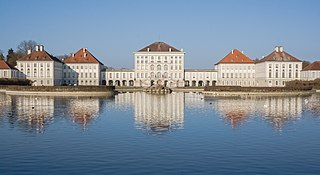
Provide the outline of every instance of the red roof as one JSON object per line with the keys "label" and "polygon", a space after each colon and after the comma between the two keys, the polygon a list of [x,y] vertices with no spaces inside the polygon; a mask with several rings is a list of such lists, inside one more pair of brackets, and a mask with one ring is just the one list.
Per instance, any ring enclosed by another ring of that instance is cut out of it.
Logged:
{"label": "red roof", "polygon": [[65,63],[98,63],[102,65],[104,64],[102,63],[91,54],[88,50],[89,49],[83,48],[81,49],[71,56],[67,58],[64,62]]}
{"label": "red roof", "polygon": [[311,64],[307,66],[303,69],[303,71],[314,70],[320,70],[320,61],[316,61]]}
{"label": "red roof", "polygon": [[51,55],[45,51],[33,51],[33,52],[25,56],[18,60],[19,61],[51,61],[62,62],[59,59]]}
{"label": "red roof", "polygon": [[282,51],[273,51],[272,53],[260,60],[258,62],[272,61],[287,62],[300,62],[302,61],[284,51],[280,52]]}
{"label": "red roof", "polygon": [[3,60],[0,60],[0,69],[16,69],[13,67]]}
{"label": "red roof", "polygon": [[138,52],[148,52],[149,49],[149,52],[169,52],[171,48],[171,52],[181,52],[181,51],[163,42],[155,42],[139,50]]}
{"label": "red roof", "polygon": [[216,64],[224,63],[228,63],[226,64],[231,63],[253,63],[255,62],[241,52],[239,50],[235,49],[233,50],[227,55]]}

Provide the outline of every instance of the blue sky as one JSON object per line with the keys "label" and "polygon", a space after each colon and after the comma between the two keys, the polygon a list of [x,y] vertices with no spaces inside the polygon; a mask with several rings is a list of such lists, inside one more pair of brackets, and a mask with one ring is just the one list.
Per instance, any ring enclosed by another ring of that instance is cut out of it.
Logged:
{"label": "blue sky", "polygon": [[0,0],[0,15],[1,19],[0,28],[0,49],[6,53],[9,48],[15,49],[22,40],[34,40],[44,45],[46,50],[53,55],[69,54],[78,50],[83,47],[87,47],[90,51],[106,65],[119,68],[124,67],[133,68],[133,52],[138,50],[156,41],[163,41],[179,49],[183,48],[186,53],[185,68],[212,68],[215,63],[226,55],[232,48],[243,50],[246,55],[253,59],[261,57],[270,53],[276,45],[283,45],[286,51],[302,60],[320,60],[320,9],[320,1],[314,0],[284,0],[280,1],[274,0],[223,0],[219,1],[209,0],[163,0],[159,1],[131,0],[56,0],[52,1],[34,0],[23,1],[19,0]]}

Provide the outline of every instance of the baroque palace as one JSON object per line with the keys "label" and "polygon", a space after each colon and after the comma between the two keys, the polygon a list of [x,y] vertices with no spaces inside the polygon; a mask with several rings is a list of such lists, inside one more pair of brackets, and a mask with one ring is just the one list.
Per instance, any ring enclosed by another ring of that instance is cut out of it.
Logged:
{"label": "baroque palace", "polygon": [[18,60],[16,67],[12,67],[4,61],[0,61],[0,78],[24,78],[32,80],[34,86],[85,85],[99,85],[122,86],[147,87],[158,84],[168,87],[190,87],[213,86],[241,86],[278,87],[285,86],[285,82],[296,80],[313,80],[320,77],[320,62],[317,61],[302,69],[302,61],[286,52],[282,46],[276,46],[273,52],[257,61],[254,61],[238,50],[234,49],[223,58],[210,69],[184,69],[184,59],[185,53],[183,49],[177,49],[163,42],[155,42],[143,48],[138,51],[134,52],[134,69],[109,69],[101,62],[89,52],[87,48],[82,48],[64,60],[60,60],[45,51],[42,45],[37,46],[34,52],[29,51],[27,55]]}

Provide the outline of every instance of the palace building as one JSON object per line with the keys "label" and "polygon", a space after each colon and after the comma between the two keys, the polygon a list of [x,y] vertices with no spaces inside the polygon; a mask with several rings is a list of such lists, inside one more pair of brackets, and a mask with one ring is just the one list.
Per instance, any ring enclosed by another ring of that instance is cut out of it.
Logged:
{"label": "palace building", "polygon": [[276,46],[274,51],[268,55],[269,56],[264,57],[255,64],[256,70],[255,75],[256,73],[256,85],[259,86],[266,87],[285,86],[285,82],[291,81],[294,80],[300,80],[300,73],[302,69],[302,61],[301,61],[295,57],[284,51],[284,48],[281,46]]}
{"label": "palace building", "polygon": [[15,68],[9,65],[6,61],[2,60],[0,60],[0,78],[19,78],[19,71]]}
{"label": "palace building", "polygon": [[140,87],[145,88],[154,85],[161,85],[172,88],[183,87],[222,86],[263,87],[284,87],[286,82],[294,80],[313,80],[320,77],[320,62],[315,62],[302,70],[302,61],[286,52],[282,46],[276,46],[273,52],[257,61],[253,61],[241,51],[234,49],[230,51],[227,55],[214,65],[213,69],[185,69],[184,65],[185,61],[185,52],[164,42],[154,42],[133,53],[134,65],[134,69],[116,69],[107,67],[89,52],[87,48],[82,48],[63,61],[63,62],[45,51],[42,45],[36,46],[36,50],[32,52],[29,51],[27,55],[17,61],[17,70],[11,67],[4,61],[0,61],[0,78],[12,78],[16,77],[29,79],[33,81],[33,85],[37,86],[78,85],[87,85],[95,86],[99,85]]}
{"label": "palace building", "polygon": [[249,58],[241,52],[238,50],[234,49],[229,53],[215,65],[215,69],[216,69],[218,74],[218,78],[217,85],[226,86],[254,86],[255,84],[255,65],[254,61]]}
{"label": "palace building", "polygon": [[27,55],[18,60],[17,61],[17,69],[21,72],[20,74],[20,78],[24,78],[29,79],[33,81],[33,85],[38,86],[57,86],[62,85],[63,79],[62,73],[63,65],[64,63],[57,58],[51,55],[44,50],[44,46],[42,45],[37,45],[35,51],[32,52],[29,50]]}
{"label": "palace building", "polygon": [[71,55],[71,56],[64,60],[63,73],[64,84],[69,85],[101,85],[102,83],[101,78],[101,74],[100,73],[103,68],[103,63],[102,63],[89,52],[87,48],[83,48]]}
{"label": "palace building", "polygon": [[320,61],[316,61],[311,64],[305,67],[301,72],[301,79],[304,80],[314,80],[318,78],[320,78]]}

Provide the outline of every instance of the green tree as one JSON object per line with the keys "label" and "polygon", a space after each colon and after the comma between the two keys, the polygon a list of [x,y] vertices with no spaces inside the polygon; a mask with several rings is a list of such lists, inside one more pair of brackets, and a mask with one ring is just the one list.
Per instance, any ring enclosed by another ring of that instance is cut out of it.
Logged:
{"label": "green tree", "polygon": [[15,66],[17,65],[16,61],[22,57],[24,55],[19,54],[15,52],[14,51],[11,47],[8,51],[7,60],[8,64],[12,65],[10,66]]}
{"label": "green tree", "polygon": [[3,52],[4,51],[0,50],[0,60],[5,60],[5,58],[3,54]]}

